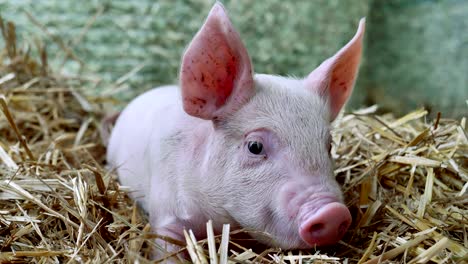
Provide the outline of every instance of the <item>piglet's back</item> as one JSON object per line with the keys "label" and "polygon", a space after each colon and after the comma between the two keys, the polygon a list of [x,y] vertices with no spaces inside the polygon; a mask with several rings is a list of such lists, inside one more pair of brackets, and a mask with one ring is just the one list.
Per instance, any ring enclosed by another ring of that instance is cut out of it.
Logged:
{"label": "piglet's back", "polygon": [[183,114],[182,107],[180,101],[180,90],[175,86],[164,86],[147,92],[134,99],[122,112],[117,120],[109,141],[107,153],[107,160],[111,169],[116,169],[119,176],[120,185],[131,188],[130,196],[138,201],[142,207],[146,210],[148,209],[146,200],[149,196],[150,177],[154,174],[151,164],[151,157],[158,157],[160,153],[153,153],[161,150],[159,145],[164,137],[171,134],[174,129],[174,122],[170,122],[178,113]]}

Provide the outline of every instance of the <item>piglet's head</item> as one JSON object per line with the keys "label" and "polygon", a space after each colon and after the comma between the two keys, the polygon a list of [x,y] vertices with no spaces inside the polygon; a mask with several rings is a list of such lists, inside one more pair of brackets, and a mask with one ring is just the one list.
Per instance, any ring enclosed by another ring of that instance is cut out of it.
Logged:
{"label": "piglet's head", "polygon": [[[302,248],[332,244],[341,239],[351,222],[351,216],[343,201],[341,190],[333,175],[333,163],[329,154],[331,145],[330,134],[330,123],[337,115],[351,94],[356,78],[361,55],[365,23],[364,18],[360,21],[358,31],[350,42],[303,79],[297,79],[253,73],[251,62],[246,49],[221,4],[216,3],[210,12],[207,19],[188,47],[183,57],[180,75],[180,82],[184,110],[187,114],[202,119],[216,121],[217,125],[210,127],[210,138],[202,149],[204,160],[199,169],[206,179],[199,192],[216,198],[208,202],[212,208],[217,208],[215,215],[221,211],[230,214],[220,219],[233,219],[242,227],[257,231],[254,236],[265,243],[284,248]],[[268,233],[273,237],[265,238],[259,233]]]}

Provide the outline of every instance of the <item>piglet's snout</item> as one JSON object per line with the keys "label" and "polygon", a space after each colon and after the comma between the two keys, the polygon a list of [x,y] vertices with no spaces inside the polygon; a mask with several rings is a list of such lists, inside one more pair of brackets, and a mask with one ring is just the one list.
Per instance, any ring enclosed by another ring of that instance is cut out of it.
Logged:
{"label": "piglet's snout", "polygon": [[325,205],[313,213],[301,212],[302,216],[299,225],[299,233],[302,239],[312,247],[317,246],[329,245],[337,243],[343,236],[352,222],[352,218],[350,213],[346,206],[338,202],[333,202]]}

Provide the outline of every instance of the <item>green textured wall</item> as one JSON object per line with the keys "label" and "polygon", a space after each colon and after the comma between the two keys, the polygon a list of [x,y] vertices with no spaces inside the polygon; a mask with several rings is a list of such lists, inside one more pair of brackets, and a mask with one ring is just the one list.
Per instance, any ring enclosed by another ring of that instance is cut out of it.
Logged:
{"label": "green textured wall", "polygon": [[[132,91],[136,93],[156,85],[176,82],[181,54],[185,47],[202,24],[214,1],[208,0],[172,1],[168,0],[152,1],[147,0],[133,1],[62,1],[58,0],[40,1],[27,0],[9,1],[0,0],[1,15],[16,22],[23,36],[27,38],[34,35],[44,36],[43,32],[31,24],[24,11],[30,13],[54,34],[69,42],[78,36],[87,22],[101,9],[101,14],[74,50],[79,58],[86,63],[87,69],[110,80],[115,80],[144,62],[145,67],[131,79]],[[330,56],[351,38],[356,30],[359,19],[367,14],[368,1],[327,0],[305,1],[289,1],[279,0],[261,1],[221,1],[226,5],[234,24],[243,38],[252,57],[256,72],[302,76],[314,69],[320,62]],[[68,62],[65,69],[72,71],[79,69],[79,64],[75,62]],[[49,50],[52,54],[60,47],[51,42]]]}
{"label": "green textured wall", "polygon": [[367,48],[366,53],[367,63],[361,72],[364,76],[356,92],[367,95],[370,102],[378,104],[398,114],[402,114],[423,105],[434,113],[441,111],[444,116],[468,116],[468,107],[466,103],[468,96],[468,0],[424,0],[406,1],[402,0],[386,1],[373,0],[368,20]]}
{"label": "green textured wall", "polygon": [[[355,108],[363,104],[376,103],[399,115],[418,107],[424,106],[436,112],[441,110],[445,116],[459,116],[467,114],[468,84],[468,0],[390,0],[330,0],[296,1],[275,0],[263,1],[237,0],[222,1],[226,6],[252,57],[256,72],[301,76],[306,75],[322,61],[333,54],[352,37],[360,17],[367,16],[366,44],[364,61],[350,107]],[[33,43],[36,37],[51,39],[28,19],[27,12],[47,28],[52,35],[59,36],[68,46],[72,45],[75,55],[85,63],[83,69],[76,60],[67,60],[64,69],[69,72],[83,71],[86,75],[90,72],[107,81],[113,81],[141,65],[145,66],[127,82],[131,88],[119,95],[129,99],[142,91],[158,85],[177,82],[178,69],[181,55],[185,47],[201,25],[214,1],[210,0],[185,0],[93,1],[51,0],[45,1],[23,0],[0,0],[0,15],[18,24],[20,35]],[[63,52],[57,43],[49,40],[48,48],[55,68],[63,61]],[[73,46],[73,41],[80,39],[84,26],[98,13],[97,18],[78,44]]]}

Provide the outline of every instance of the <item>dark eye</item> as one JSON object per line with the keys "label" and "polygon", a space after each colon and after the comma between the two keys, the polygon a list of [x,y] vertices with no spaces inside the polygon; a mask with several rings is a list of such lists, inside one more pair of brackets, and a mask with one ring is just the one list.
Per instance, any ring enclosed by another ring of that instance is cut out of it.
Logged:
{"label": "dark eye", "polygon": [[261,154],[263,151],[263,144],[257,141],[249,141],[248,144],[248,148],[251,153],[257,155]]}
{"label": "dark eye", "polygon": [[328,149],[328,153],[331,153],[332,145],[332,140],[330,136],[328,139],[327,145]]}

